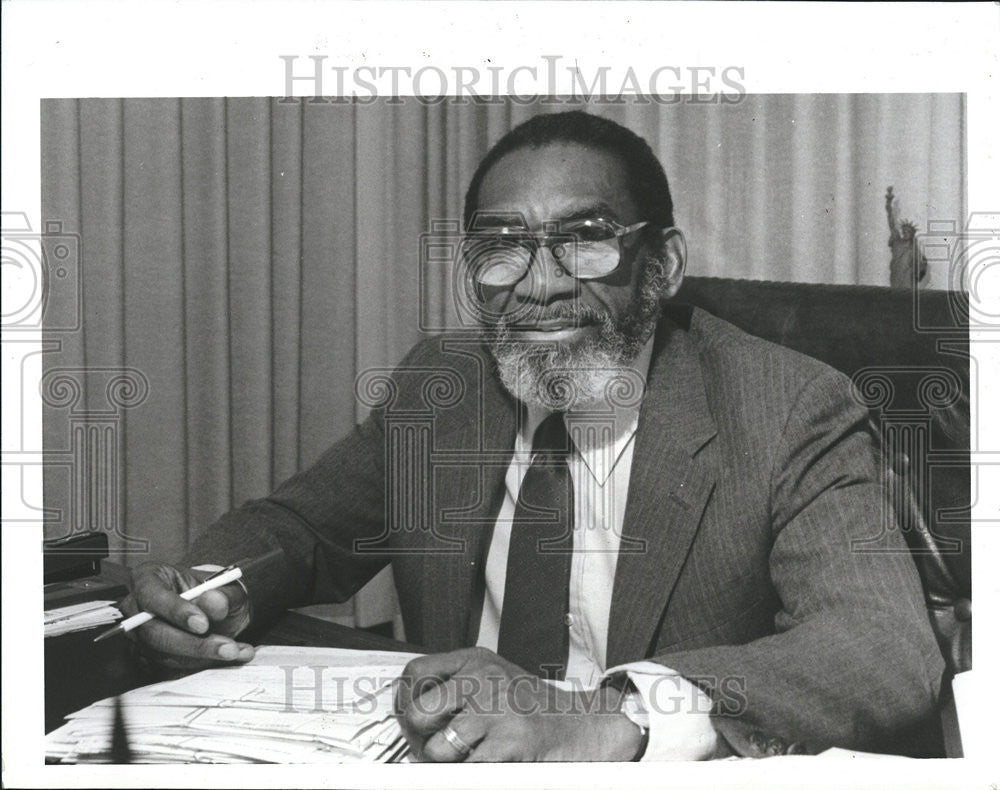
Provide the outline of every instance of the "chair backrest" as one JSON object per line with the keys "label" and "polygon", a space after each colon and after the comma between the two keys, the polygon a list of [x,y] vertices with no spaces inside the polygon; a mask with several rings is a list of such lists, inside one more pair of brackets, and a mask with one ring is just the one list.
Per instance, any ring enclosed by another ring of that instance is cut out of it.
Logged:
{"label": "chair backrest", "polygon": [[[861,286],[840,286],[688,277],[676,299],[700,307],[750,333],[810,355],[844,372],[854,380],[857,398],[868,407],[874,432],[881,439],[885,461],[886,491],[897,515],[896,523],[888,519],[886,528],[902,530],[921,575],[931,621],[951,674],[971,668],[970,459],[968,300],[964,293]],[[854,546],[855,550],[878,551],[878,540]]]}

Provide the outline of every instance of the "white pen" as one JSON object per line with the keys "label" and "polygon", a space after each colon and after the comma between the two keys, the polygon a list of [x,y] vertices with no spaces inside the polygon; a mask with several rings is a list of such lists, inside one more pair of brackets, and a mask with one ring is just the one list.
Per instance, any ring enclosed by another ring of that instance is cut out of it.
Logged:
{"label": "white pen", "polygon": [[[237,580],[242,577],[242,570],[235,565],[231,565],[217,572],[198,585],[180,593],[180,597],[189,601],[210,590],[216,589]],[[100,634],[93,640],[95,643],[103,640],[118,633],[126,633],[146,623],[155,618],[154,614],[144,611],[126,619]]]}

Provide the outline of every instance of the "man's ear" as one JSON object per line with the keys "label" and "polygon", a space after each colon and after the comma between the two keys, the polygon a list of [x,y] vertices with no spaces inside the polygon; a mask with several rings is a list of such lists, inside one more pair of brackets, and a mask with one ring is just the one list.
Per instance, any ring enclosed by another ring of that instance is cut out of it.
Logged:
{"label": "man's ear", "polygon": [[666,266],[666,284],[662,293],[663,299],[668,299],[674,296],[680,288],[684,276],[687,257],[686,239],[679,228],[672,226],[658,231],[661,241],[661,246]]}

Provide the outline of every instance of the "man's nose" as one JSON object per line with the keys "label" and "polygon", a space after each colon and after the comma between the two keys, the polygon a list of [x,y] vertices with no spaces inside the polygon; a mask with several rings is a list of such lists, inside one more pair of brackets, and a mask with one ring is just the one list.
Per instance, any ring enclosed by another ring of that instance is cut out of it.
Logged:
{"label": "man's nose", "polygon": [[563,266],[569,253],[568,249],[562,245],[540,246],[532,259],[529,271],[515,286],[515,294],[521,300],[532,300],[545,303],[556,297],[574,293],[577,285],[575,280]]}

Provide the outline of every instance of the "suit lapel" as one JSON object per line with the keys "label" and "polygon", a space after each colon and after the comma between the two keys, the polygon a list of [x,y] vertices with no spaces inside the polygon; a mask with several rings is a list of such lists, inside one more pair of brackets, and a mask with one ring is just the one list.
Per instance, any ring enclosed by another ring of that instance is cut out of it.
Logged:
{"label": "suit lapel", "polygon": [[641,408],[632,463],[628,497],[611,604],[607,657],[608,667],[646,657],[701,520],[706,505],[715,484],[714,473],[698,452],[717,432],[709,410],[697,349],[688,334],[670,319],[660,321],[647,381],[647,391]]}
{"label": "suit lapel", "polygon": [[512,455],[515,435],[515,405],[492,373],[492,359],[480,348],[478,371],[466,380],[466,392],[461,407],[446,418],[442,415],[435,433],[435,461],[432,465],[433,512],[431,521],[441,540],[432,540],[423,559],[422,584],[422,644],[429,651],[449,650],[468,644],[473,620],[478,624],[482,593],[483,565],[503,492],[503,480]]}

